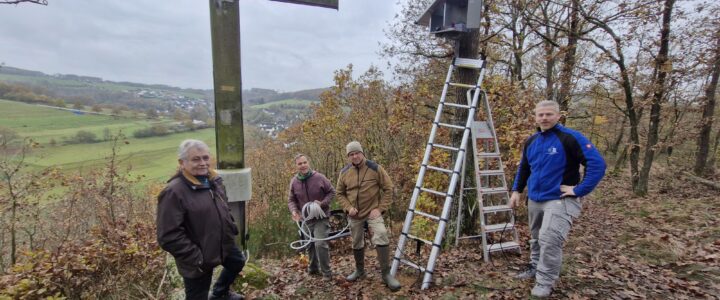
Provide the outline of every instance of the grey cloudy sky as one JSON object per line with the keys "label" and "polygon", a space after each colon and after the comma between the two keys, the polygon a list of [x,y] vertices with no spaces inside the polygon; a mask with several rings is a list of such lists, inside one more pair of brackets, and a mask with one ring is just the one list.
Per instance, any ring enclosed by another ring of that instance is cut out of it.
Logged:
{"label": "grey cloudy sky", "polygon": [[[107,80],[165,84],[182,87],[208,89],[212,87],[212,66],[208,1],[194,0],[161,1],[137,0],[108,1],[86,0],[49,0],[49,6],[30,4],[0,5],[0,61],[10,66],[41,71],[49,74],[60,73],[102,77]],[[379,42],[386,40],[382,31],[400,9],[395,0],[341,0],[339,11],[330,9],[261,0],[242,0],[240,4],[241,20],[242,68],[243,88],[268,88],[285,91],[332,86],[333,71],[352,63],[357,73],[367,70],[371,64],[383,68],[386,62],[378,55]]]}

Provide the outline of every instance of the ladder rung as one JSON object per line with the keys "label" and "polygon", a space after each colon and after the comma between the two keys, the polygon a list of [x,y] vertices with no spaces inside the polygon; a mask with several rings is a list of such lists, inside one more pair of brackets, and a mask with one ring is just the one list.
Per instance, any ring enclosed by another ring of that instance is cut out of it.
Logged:
{"label": "ladder rung", "polygon": [[499,187],[495,188],[480,188],[480,192],[483,194],[495,194],[507,192],[507,188],[503,187]]}
{"label": "ladder rung", "polygon": [[447,169],[438,167],[430,166],[428,164],[427,168],[433,170],[447,173],[451,174],[454,172],[451,170]]}
{"label": "ladder rung", "polygon": [[487,233],[504,231],[513,230],[514,228],[514,224],[510,223],[497,223],[499,224],[486,225],[485,228],[485,232]]}
{"label": "ladder rung", "polygon": [[472,107],[469,105],[461,104],[446,102],[441,102],[442,104],[447,106],[461,108],[469,109]]}
{"label": "ladder rung", "polygon": [[446,197],[447,195],[447,193],[441,192],[435,190],[424,188],[420,188],[422,191],[434,194],[440,196]]}
{"label": "ladder rung", "polygon": [[409,234],[407,234],[407,236],[408,238],[423,242],[424,243],[429,245],[433,245],[433,243],[432,242],[416,236]]}
{"label": "ladder rung", "polygon": [[482,60],[477,59],[461,58],[455,58],[454,65],[458,67],[466,68],[479,69],[483,67],[484,61]]}
{"label": "ladder rung", "polygon": [[463,130],[467,128],[462,126],[450,124],[438,122],[437,124],[440,126],[452,128]]}
{"label": "ladder rung", "polygon": [[494,152],[481,152],[476,155],[479,157],[484,157],[495,158],[499,158],[502,156],[498,153]]}
{"label": "ladder rung", "polygon": [[493,252],[506,250],[510,250],[519,248],[519,244],[517,242],[513,241],[507,241],[509,242],[497,243],[490,244],[486,247],[488,252]]}
{"label": "ladder rung", "polygon": [[467,239],[473,239],[480,238],[483,236],[481,235],[473,235],[471,236],[464,236],[458,237],[458,240]]}
{"label": "ladder rung", "polygon": [[511,211],[512,209],[507,205],[499,205],[495,206],[487,206],[483,207],[483,211],[486,213],[490,213],[507,211]]}
{"label": "ladder rung", "polygon": [[415,209],[413,213],[419,215],[432,219],[436,221],[438,221],[441,219],[437,216],[436,216],[420,211],[416,210]]}
{"label": "ladder rung", "polygon": [[448,83],[450,86],[459,87],[473,89],[477,88],[475,87],[477,86],[469,84],[457,83],[450,82]]}
{"label": "ladder rung", "polygon": [[408,260],[401,258],[399,259],[398,259],[401,263],[405,264],[421,271],[421,272],[425,272],[425,268],[421,267],[418,265]]}
{"label": "ladder rung", "polygon": [[454,151],[459,151],[460,149],[455,147],[439,144],[432,144],[433,147],[449,150]]}
{"label": "ladder rung", "polygon": [[504,175],[504,174],[503,170],[482,170],[478,171],[478,174],[482,176],[495,176]]}

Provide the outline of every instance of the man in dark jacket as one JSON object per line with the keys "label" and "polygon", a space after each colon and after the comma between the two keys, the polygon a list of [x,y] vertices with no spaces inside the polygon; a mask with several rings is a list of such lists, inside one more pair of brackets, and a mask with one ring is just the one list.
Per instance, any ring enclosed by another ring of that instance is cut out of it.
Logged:
{"label": "man in dark jacket", "polygon": [[209,299],[242,299],[244,297],[229,290],[231,285],[244,266],[245,258],[234,242],[238,230],[228,208],[226,195],[222,180],[210,166],[209,148],[204,142],[197,140],[185,140],[179,145],[179,172],[169,180],[167,186],[158,197],[157,220],[157,237],[159,245],[174,257],[180,274],[184,280],[186,299],[207,299],[214,267],[223,264],[223,269],[215,284]]}
{"label": "man in dark jacket", "polygon": [[[537,103],[535,110],[535,121],[539,127],[538,132],[528,138],[524,145],[522,159],[514,183],[509,206],[513,207],[520,204],[520,193],[528,186],[528,211],[531,236],[531,261],[527,270],[517,275],[518,280],[535,278],[535,285],[531,293],[534,297],[546,297],[550,295],[554,282],[559,276],[562,263],[562,248],[573,222],[581,213],[581,198],[591,192],[604,176],[606,165],[600,154],[593,144],[579,132],[565,127],[558,123],[560,116],[559,107],[556,102],[547,100]],[[585,167],[584,177],[580,176],[580,165]]]}
{"label": "man in dark jacket", "polygon": [[337,198],[344,209],[348,212],[356,270],[345,279],[349,281],[355,281],[365,276],[364,265],[364,223],[367,222],[372,235],[372,243],[376,246],[377,254],[377,259],[381,267],[382,279],[391,291],[396,291],[400,289],[401,285],[390,272],[389,237],[382,215],[391,206],[393,184],[389,176],[381,165],[365,158],[360,142],[353,141],[346,145],[346,152],[349,163],[340,172],[337,185]]}
{"label": "man in dark jacket", "polygon": [[[322,174],[311,169],[309,160],[305,154],[299,154],[293,159],[298,173],[291,179],[288,200],[288,207],[292,215],[292,219],[297,222],[304,220],[305,224],[309,230],[312,237],[320,240],[310,243],[309,248],[310,264],[307,272],[313,275],[318,275],[321,271],[324,280],[332,280],[332,272],[330,267],[329,254],[329,247],[327,241],[323,240],[328,237],[329,225],[330,207],[331,201],[335,194],[335,190],[329,180]],[[312,205],[313,201],[323,210],[325,218],[310,218],[302,213],[309,213],[309,211],[302,212],[304,205]]]}

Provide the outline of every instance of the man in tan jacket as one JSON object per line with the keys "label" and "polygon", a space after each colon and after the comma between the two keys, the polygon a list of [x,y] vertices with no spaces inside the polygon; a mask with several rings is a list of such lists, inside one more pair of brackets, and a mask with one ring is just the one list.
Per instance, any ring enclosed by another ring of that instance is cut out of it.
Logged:
{"label": "man in tan jacket", "polygon": [[393,183],[383,167],[372,161],[366,159],[359,141],[354,141],[347,144],[346,149],[347,156],[350,163],[341,170],[338,180],[336,194],[338,200],[348,214],[352,239],[353,252],[357,270],[347,277],[347,281],[355,281],[365,276],[364,265],[364,224],[366,220],[372,233],[372,243],[376,246],[379,263],[381,267],[383,282],[393,291],[400,289],[402,285],[390,274],[389,243],[388,233],[383,220],[382,213],[388,209],[392,201],[392,193]]}

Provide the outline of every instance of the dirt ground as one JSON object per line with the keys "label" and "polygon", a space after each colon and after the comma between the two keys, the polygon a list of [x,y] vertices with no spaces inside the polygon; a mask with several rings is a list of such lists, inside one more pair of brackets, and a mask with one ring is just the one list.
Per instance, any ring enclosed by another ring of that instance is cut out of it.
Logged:
{"label": "dirt ground", "polygon": [[[720,193],[686,180],[680,175],[667,171],[667,175],[657,174],[651,189],[650,197],[632,198],[627,174],[606,177],[592,195],[584,199],[582,216],[575,222],[564,250],[565,254],[562,274],[550,299],[720,299]],[[443,251],[438,261],[431,289],[419,290],[420,275],[414,269],[402,268],[397,275],[404,288],[393,294],[382,284],[373,249],[366,249],[366,269],[368,277],[356,283],[346,282],[343,278],[353,270],[354,264],[347,242],[338,241],[332,244],[332,266],[336,276],[332,283],[306,274],[306,259],[262,260],[253,262],[270,274],[262,288],[245,285],[244,290],[248,298],[271,299],[528,299],[532,281],[519,281],[512,278],[513,274],[525,266],[530,251],[526,246],[520,254],[493,254],[491,263],[484,263],[478,243],[469,243]],[[529,237],[525,212],[518,210],[518,225],[522,243],[526,244]]]}

